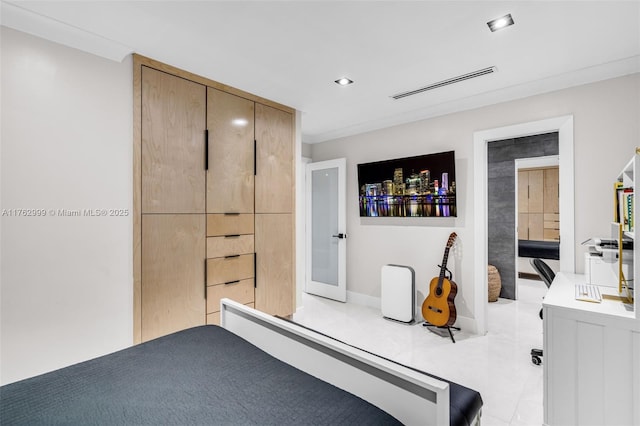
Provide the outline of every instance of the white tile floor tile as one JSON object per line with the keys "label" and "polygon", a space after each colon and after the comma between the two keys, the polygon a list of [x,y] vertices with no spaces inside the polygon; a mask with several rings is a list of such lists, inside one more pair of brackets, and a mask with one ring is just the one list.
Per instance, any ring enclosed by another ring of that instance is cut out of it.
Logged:
{"label": "white tile floor tile", "polygon": [[447,337],[441,337],[429,331],[420,324],[408,325],[384,319],[379,310],[354,304],[338,302],[305,294],[303,298],[303,307],[294,316],[295,321],[361,348],[410,366],[423,370],[479,391],[484,401],[482,421],[482,426],[523,425],[541,425],[543,419],[542,396],[542,367],[531,364],[530,349],[542,347],[542,322],[538,315],[546,288],[541,281],[518,280],[518,301],[502,299],[494,303],[489,303],[489,332],[484,336],[476,336],[462,330],[455,332],[455,344]]}

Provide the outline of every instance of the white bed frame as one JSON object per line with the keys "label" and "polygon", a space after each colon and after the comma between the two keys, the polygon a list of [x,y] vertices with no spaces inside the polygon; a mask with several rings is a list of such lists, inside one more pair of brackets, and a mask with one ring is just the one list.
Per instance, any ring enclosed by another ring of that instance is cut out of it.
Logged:
{"label": "white bed frame", "polygon": [[[221,299],[221,326],[248,341],[273,356],[307,373],[359,397],[382,409],[406,425],[449,425],[449,384],[372,354],[345,344],[290,322],[271,316],[228,299]],[[479,424],[480,413],[472,424]]]}

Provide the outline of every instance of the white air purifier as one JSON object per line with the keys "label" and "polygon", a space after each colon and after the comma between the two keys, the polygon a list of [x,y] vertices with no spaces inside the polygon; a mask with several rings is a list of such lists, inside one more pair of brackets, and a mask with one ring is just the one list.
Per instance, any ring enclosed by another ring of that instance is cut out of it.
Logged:
{"label": "white air purifier", "polygon": [[383,317],[389,319],[407,323],[413,323],[415,314],[415,276],[414,271],[411,267],[398,265],[383,265],[381,272],[381,309]]}

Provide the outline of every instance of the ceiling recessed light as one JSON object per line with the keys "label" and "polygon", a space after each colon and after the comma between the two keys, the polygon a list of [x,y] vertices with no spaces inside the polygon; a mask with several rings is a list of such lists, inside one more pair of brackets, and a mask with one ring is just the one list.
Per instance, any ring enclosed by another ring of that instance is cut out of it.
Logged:
{"label": "ceiling recessed light", "polygon": [[353,81],[345,77],[342,77],[334,82],[340,85],[345,86],[353,83]]}
{"label": "ceiling recessed light", "polygon": [[502,29],[506,27],[514,24],[513,17],[509,14],[508,14],[504,16],[493,20],[486,23],[492,32]]}

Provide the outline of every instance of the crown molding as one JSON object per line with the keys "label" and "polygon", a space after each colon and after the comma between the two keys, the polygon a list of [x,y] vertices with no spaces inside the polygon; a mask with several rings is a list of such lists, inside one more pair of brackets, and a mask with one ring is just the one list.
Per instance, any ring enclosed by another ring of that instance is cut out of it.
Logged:
{"label": "crown molding", "polygon": [[125,57],[133,53],[134,49],[117,42],[54,19],[36,13],[23,8],[14,3],[2,1],[0,10],[1,24],[7,27],[86,52],[117,62],[122,62]]}

